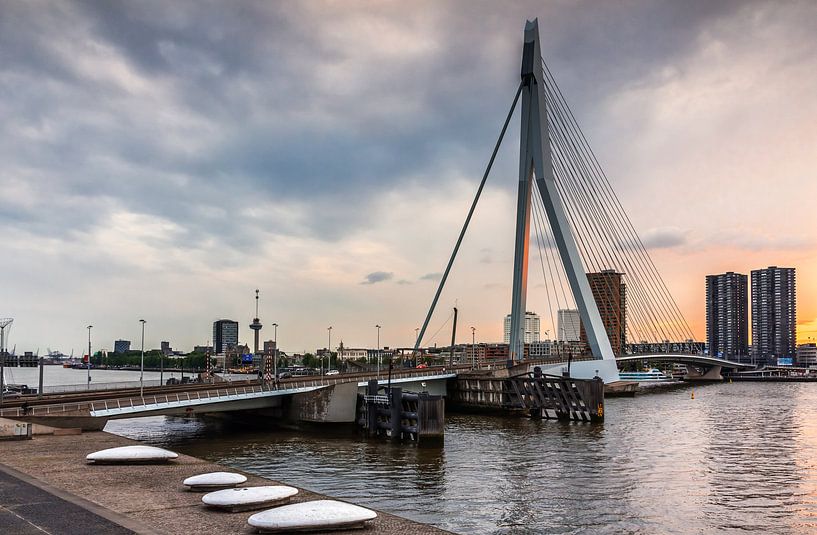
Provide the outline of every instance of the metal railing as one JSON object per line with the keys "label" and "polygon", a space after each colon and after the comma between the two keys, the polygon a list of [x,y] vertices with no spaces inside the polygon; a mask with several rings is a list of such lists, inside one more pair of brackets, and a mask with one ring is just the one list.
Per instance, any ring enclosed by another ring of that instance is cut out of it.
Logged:
{"label": "metal railing", "polygon": [[[137,379],[136,381],[127,381],[103,383],[91,383],[90,386],[83,384],[59,385],[43,386],[43,394],[79,393],[89,391],[107,391],[125,389],[140,388],[140,383]],[[162,386],[161,380],[146,380],[142,383],[145,388]]]}
{"label": "metal railing", "polygon": [[388,396],[384,395],[364,395],[363,398],[365,402],[371,402],[377,404],[383,404],[388,405],[390,402]]}

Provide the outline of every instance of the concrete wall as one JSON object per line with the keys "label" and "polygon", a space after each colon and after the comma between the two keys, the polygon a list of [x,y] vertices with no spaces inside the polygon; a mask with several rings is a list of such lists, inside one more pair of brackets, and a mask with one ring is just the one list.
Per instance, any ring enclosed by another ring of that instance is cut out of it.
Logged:
{"label": "concrete wall", "polygon": [[357,393],[357,383],[351,382],[331,386],[310,392],[296,394],[292,396],[288,417],[291,420],[307,422],[332,423],[343,423],[354,422],[356,415]]}

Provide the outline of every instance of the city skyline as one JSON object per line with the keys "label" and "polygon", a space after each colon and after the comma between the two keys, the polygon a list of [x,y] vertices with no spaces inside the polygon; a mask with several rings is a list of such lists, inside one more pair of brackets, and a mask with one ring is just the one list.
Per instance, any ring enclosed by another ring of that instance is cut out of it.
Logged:
{"label": "city skyline", "polygon": [[[522,3],[506,6],[429,3],[422,10],[396,5],[279,4],[248,8],[244,13],[220,7],[60,4],[52,6],[1,1],[0,45],[6,54],[0,80],[7,96],[0,108],[0,215],[5,227],[0,283],[0,316],[15,317],[8,347],[82,351],[90,324],[95,348],[112,348],[114,339],[136,340],[146,318],[146,348],[167,340],[180,349],[207,343],[217,318],[237,320],[244,343],[253,344],[247,327],[254,317],[253,290],[261,288],[260,318],[266,340],[275,321],[282,350],[299,351],[326,346],[326,327],[334,325],[333,345],[374,346],[379,323],[383,346],[412,345],[518,80],[520,28],[525,19],[540,16],[544,53],[622,202],[699,340],[705,339],[705,296],[700,281],[708,274],[784,265],[797,268],[798,343],[817,338],[817,249],[809,200],[815,197],[810,140],[817,139],[817,37],[817,6],[767,3],[645,3],[628,7]],[[478,342],[502,340],[501,314],[509,309],[517,153],[503,148],[430,329],[433,335],[456,302],[461,314],[457,342],[469,343],[474,325]],[[532,268],[528,307],[541,313],[542,329],[553,332],[537,273]],[[450,328],[422,345],[448,345]],[[217,31],[201,32],[214,18],[223,22]],[[516,122],[507,146],[519,141]]]}

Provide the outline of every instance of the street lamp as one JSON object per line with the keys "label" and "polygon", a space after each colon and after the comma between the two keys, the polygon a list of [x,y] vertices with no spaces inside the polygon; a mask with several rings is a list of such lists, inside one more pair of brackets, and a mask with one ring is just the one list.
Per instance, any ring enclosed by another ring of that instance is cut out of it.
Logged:
{"label": "street lamp", "polygon": [[91,379],[90,375],[91,361],[91,330],[93,326],[91,325],[87,326],[88,332],[88,351],[87,374],[87,389],[90,390],[90,383]]}
{"label": "street lamp", "polygon": [[[160,387],[164,385],[163,376],[163,360],[165,353],[163,347],[162,350],[160,354]],[[184,358],[182,358],[182,370],[184,367]]]}
{"label": "street lamp", "polygon": [[144,361],[144,340],[145,326],[146,320],[140,319],[142,329],[141,334],[141,353],[140,376],[140,397],[143,397],[143,383]]}
{"label": "street lamp", "polygon": [[[329,325],[328,330],[328,338],[329,336],[328,348],[330,363],[331,365],[331,332],[333,327]],[[323,375],[323,359],[321,359],[321,375]]]}
{"label": "street lamp", "polygon": [[274,380],[277,384],[278,375],[277,370],[277,357],[278,353],[277,338],[277,330],[278,324],[273,322],[274,332],[274,354],[273,358],[274,370]]}
{"label": "street lamp", "polygon": [[377,377],[379,381],[380,367],[380,362],[381,358],[380,349],[380,333],[381,325],[377,324],[375,327],[377,328],[377,354],[376,352],[377,358]]}
{"label": "street lamp", "polygon": [[471,326],[472,336],[472,369],[475,368],[475,330],[476,330],[474,326]]}
{"label": "street lamp", "polygon": [[[415,329],[415,346],[419,351],[418,345],[419,347],[419,327]],[[416,366],[417,352],[413,350],[412,355],[412,360],[413,358],[412,366]]]}

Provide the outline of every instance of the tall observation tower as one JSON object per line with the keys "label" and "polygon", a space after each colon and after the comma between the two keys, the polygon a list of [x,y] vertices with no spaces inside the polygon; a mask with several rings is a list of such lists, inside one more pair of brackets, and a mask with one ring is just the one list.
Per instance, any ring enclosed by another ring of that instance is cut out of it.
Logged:
{"label": "tall observation tower", "polygon": [[262,328],[259,318],[258,310],[259,290],[257,289],[255,290],[256,310],[255,317],[253,321],[249,326],[254,332],[254,353],[257,354],[259,353],[259,332]]}

